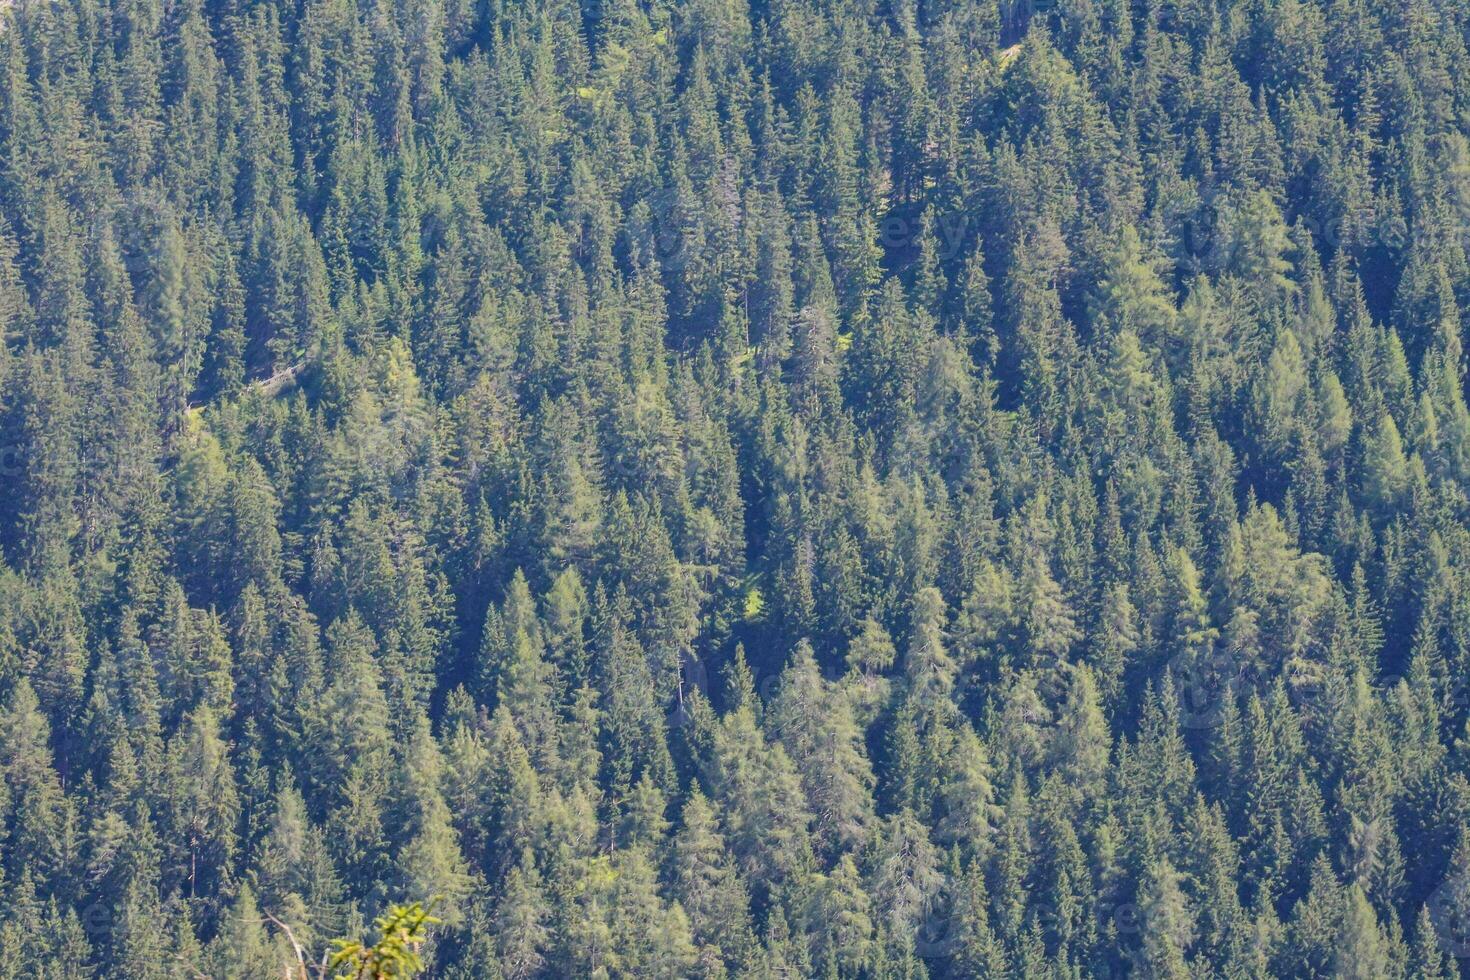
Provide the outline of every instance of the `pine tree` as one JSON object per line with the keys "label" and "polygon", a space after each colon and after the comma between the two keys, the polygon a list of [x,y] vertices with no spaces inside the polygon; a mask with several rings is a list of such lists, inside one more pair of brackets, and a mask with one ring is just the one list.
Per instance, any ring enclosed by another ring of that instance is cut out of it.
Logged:
{"label": "pine tree", "polygon": [[1453,969],[1442,947],[1427,906],[1421,906],[1414,925],[1409,976],[1416,980],[1435,980],[1452,976]]}
{"label": "pine tree", "polygon": [[1140,971],[1146,976],[1164,978],[1182,978],[1189,975],[1187,953],[1195,938],[1193,914],[1181,885],[1181,875],[1164,859],[1157,859],[1154,865],[1148,869],[1140,891],[1140,908],[1146,927],[1142,931],[1142,944],[1140,952]]}
{"label": "pine tree", "polygon": [[1285,257],[1291,246],[1279,207],[1266,190],[1256,190],[1238,202],[1232,215],[1233,251],[1229,268],[1248,284],[1252,297],[1262,310],[1267,310],[1295,288],[1288,275],[1292,270],[1291,264]]}
{"label": "pine tree", "polygon": [[813,946],[812,960],[849,973],[860,971],[868,963],[874,927],[871,915],[871,902],[863,887],[857,865],[850,854],[844,854],[829,874],[819,876],[801,920]]}
{"label": "pine tree", "polygon": [[1098,289],[1098,314],[1120,330],[1132,332],[1155,350],[1174,334],[1174,320],[1177,314],[1160,274],[1160,260],[1147,254],[1135,226],[1125,225],[1117,242],[1104,258]]}
{"label": "pine tree", "polygon": [[536,974],[545,965],[545,951],[549,948],[551,936],[545,924],[545,898],[542,879],[528,850],[522,852],[519,864],[507,875],[493,921],[500,972],[508,980],[523,980]]}
{"label": "pine tree", "polygon": [[1361,888],[1354,886],[1349,890],[1337,942],[1334,967],[1335,975],[1347,978],[1381,977],[1389,974],[1390,967],[1389,952],[1376,915]]}
{"label": "pine tree", "polygon": [[910,935],[931,908],[944,879],[937,850],[931,842],[925,828],[910,811],[904,810],[886,819],[872,853],[871,888],[875,907],[893,935],[902,936]]}
{"label": "pine tree", "polygon": [[842,689],[829,686],[821,677],[810,646],[803,640],[797,647],[763,718],[769,734],[783,745],[801,775],[802,789],[815,817],[814,836],[819,848],[844,851],[858,846],[865,840],[873,818],[870,798],[875,781],[848,698]]}
{"label": "pine tree", "polygon": [[1101,708],[1099,693],[1091,671],[1086,665],[1073,665],[1068,671],[1065,699],[1058,709],[1056,721],[1057,729],[1051,747],[1056,769],[1073,785],[1087,794],[1101,789],[1107,773],[1112,739]]}
{"label": "pine tree", "polygon": [[400,785],[394,787],[395,794],[393,820],[399,848],[396,859],[400,894],[411,896],[420,901],[435,900],[437,913],[449,925],[457,925],[463,914],[461,905],[472,886],[440,784],[443,762],[439,748],[428,728],[428,719],[421,716],[408,738],[395,769],[400,776]]}
{"label": "pine tree", "polygon": [[554,711],[555,675],[545,658],[543,634],[527,579],[519,570],[512,580],[502,608],[487,617],[481,659],[487,692],[495,703],[508,707],[539,766],[548,769],[555,765],[555,724]]}
{"label": "pine tree", "polygon": [[708,774],[713,796],[727,815],[727,837],[742,871],[753,886],[772,888],[807,864],[811,845],[807,830],[812,818],[795,767],[781,744],[769,745],[757,724],[752,695],[748,691],[721,720],[714,736]]}
{"label": "pine tree", "polygon": [[967,723],[960,722],[958,733],[946,762],[946,770],[941,781],[939,818],[934,828],[936,842],[955,843],[983,852],[987,847],[1000,809],[993,803],[994,791],[991,779],[991,767],[984,745]]}
{"label": "pine tree", "polygon": [[244,884],[226,917],[223,928],[212,944],[211,951],[215,969],[224,975],[239,976],[268,975],[282,969],[288,969],[289,959],[280,945],[271,942],[253,891],[248,884]]}
{"label": "pine tree", "polygon": [[1391,415],[1385,413],[1378,419],[1375,429],[1365,438],[1363,489],[1367,499],[1382,511],[1391,511],[1402,499],[1408,488],[1408,464],[1399,430]]}
{"label": "pine tree", "polygon": [[171,832],[164,836],[173,852],[170,874],[176,876],[185,894],[191,896],[216,894],[219,885],[228,880],[238,841],[236,831],[240,805],[234,770],[219,729],[219,721],[210,708],[201,706],[188,717],[169,744],[166,775],[164,825]]}
{"label": "pine tree", "polygon": [[750,919],[747,892],[726,851],[724,838],[715,822],[715,812],[696,785],[682,812],[680,827],[673,840],[670,860],[674,895],[687,913],[695,943],[719,952],[729,968],[736,969],[748,962],[753,953],[754,936]]}

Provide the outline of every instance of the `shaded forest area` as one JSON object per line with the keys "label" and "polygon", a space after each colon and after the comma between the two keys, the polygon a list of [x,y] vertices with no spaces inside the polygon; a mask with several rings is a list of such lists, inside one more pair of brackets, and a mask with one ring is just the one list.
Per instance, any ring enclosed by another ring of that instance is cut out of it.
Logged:
{"label": "shaded forest area", "polygon": [[1470,962],[1470,440],[1463,319],[1470,309],[1470,4],[1444,0],[16,0],[0,22],[0,978],[277,978],[408,902],[426,975],[451,978],[1456,978]]}

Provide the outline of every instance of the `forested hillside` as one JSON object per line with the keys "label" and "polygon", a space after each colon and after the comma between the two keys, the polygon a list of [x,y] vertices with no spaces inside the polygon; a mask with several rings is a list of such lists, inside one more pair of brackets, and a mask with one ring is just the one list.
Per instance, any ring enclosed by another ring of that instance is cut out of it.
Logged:
{"label": "forested hillside", "polygon": [[309,977],[338,936],[372,942],[385,909],[425,902],[423,975],[444,978],[1452,978],[1470,975],[1470,439],[1464,332],[1470,308],[1470,3],[1446,0],[15,0],[0,21],[0,979]]}

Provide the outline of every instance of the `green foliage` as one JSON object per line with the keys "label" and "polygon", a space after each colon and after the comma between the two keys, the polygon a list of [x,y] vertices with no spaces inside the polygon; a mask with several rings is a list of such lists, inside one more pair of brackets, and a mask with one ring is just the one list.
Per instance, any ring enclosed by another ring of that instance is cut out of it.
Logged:
{"label": "green foliage", "polygon": [[635,977],[1452,977],[1462,970],[1470,886],[1470,432],[1464,334],[1470,291],[1470,17],[1456,0],[1223,1],[757,0],[54,0],[0,5],[0,482],[0,978],[400,976],[467,978]]}
{"label": "green foliage", "polygon": [[419,951],[429,940],[429,933],[434,926],[442,924],[429,910],[423,903],[415,902],[408,905],[391,905],[374,923],[380,937],[370,947],[353,939],[338,939],[333,941],[331,954],[326,958],[325,974],[335,980],[406,980],[418,974],[426,967]]}

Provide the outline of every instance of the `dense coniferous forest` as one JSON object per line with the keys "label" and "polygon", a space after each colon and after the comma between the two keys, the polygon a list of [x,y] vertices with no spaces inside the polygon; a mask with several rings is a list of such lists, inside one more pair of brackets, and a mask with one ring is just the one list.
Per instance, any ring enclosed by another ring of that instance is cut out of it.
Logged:
{"label": "dense coniferous forest", "polygon": [[0,27],[0,979],[426,976],[441,978],[1455,978],[1470,974],[1470,435],[1465,345],[1470,289],[1470,4],[1435,0],[13,0]]}

